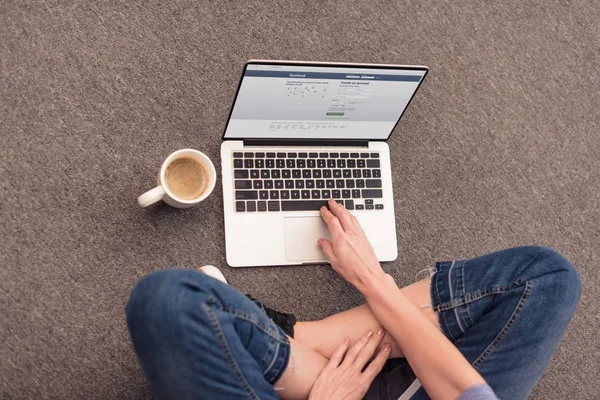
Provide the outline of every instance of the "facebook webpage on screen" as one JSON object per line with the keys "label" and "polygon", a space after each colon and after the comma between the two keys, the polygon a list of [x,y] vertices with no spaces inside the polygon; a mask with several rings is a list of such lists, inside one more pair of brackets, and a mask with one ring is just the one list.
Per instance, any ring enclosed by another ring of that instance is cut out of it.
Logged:
{"label": "facebook webpage on screen", "polygon": [[425,73],[425,70],[319,67],[270,65],[248,65],[244,75],[225,135],[226,138],[308,138],[329,139],[342,138],[383,139],[387,138],[413,95]]}

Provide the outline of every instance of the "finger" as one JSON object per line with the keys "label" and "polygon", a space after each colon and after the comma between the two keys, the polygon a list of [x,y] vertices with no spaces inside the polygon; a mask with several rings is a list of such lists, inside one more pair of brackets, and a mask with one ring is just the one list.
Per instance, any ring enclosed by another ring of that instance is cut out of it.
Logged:
{"label": "finger", "polygon": [[340,221],[341,225],[344,230],[351,230],[355,227],[352,219],[352,215],[342,204],[338,203],[333,199],[330,199],[328,204],[331,211],[338,219]]}
{"label": "finger", "polygon": [[355,363],[362,369],[373,356],[377,348],[383,339],[384,337],[384,332],[383,328],[379,328],[373,336],[367,343],[358,355]]}
{"label": "finger", "polygon": [[386,343],[383,347],[363,372],[363,378],[370,383],[374,380],[377,375],[381,370],[385,364],[390,354],[391,347],[389,343]]}
{"label": "finger", "polygon": [[320,212],[323,219],[327,225],[330,232],[335,242],[335,237],[339,236],[344,231],[337,217],[333,214],[331,212],[327,207],[321,207]]}
{"label": "finger", "polygon": [[332,355],[329,362],[327,366],[331,368],[337,368],[340,364],[342,361],[343,357],[347,350],[350,343],[350,339],[346,339],[336,350]]}
{"label": "finger", "polygon": [[[362,338],[351,347],[344,359],[343,364],[349,367],[349,366],[353,365],[358,355],[373,335],[373,331],[369,330],[366,334],[362,336]],[[360,369],[362,371],[362,365]]]}
{"label": "finger", "polygon": [[353,214],[351,214],[352,219],[353,223],[354,229],[357,233],[361,233],[364,234],[363,228],[358,220],[358,218]]}
{"label": "finger", "polygon": [[336,258],[334,250],[332,243],[328,240],[324,238],[319,238],[318,243],[322,249],[326,256],[332,265],[336,260]]}

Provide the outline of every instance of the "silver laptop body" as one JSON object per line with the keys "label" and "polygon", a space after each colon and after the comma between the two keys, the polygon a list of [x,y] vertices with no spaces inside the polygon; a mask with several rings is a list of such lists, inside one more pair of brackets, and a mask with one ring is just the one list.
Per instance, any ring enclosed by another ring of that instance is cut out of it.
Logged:
{"label": "silver laptop body", "polygon": [[331,198],[343,203],[359,220],[380,261],[391,261],[397,259],[397,250],[390,156],[387,141],[428,71],[426,66],[416,66],[251,60],[245,66],[225,130],[221,151],[226,248],[227,263],[233,267],[312,264],[328,262],[316,241],[321,237],[332,239],[317,210]]}

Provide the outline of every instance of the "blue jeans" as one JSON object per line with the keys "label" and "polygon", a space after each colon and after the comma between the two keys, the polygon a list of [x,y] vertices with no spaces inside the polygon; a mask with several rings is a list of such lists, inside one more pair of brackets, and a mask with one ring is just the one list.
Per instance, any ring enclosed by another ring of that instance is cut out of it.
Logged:
{"label": "blue jeans", "polygon": [[258,305],[230,286],[197,271],[182,269],[169,269],[153,273],[143,278],[134,289],[126,308],[127,320],[134,347],[147,380],[156,399],[278,399],[273,385],[285,371],[290,354],[290,347],[288,339],[284,332],[272,322]]}
{"label": "blue jeans", "polygon": [[[152,391],[158,399],[235,399],[278,399],[273,386],[286,368],[290,354],[289,342],[283,331],[270,320],[258,305],[233,288],[193,270],[170,269],[154,273],[142,279],[133,291],[127,307],[127,319],[134,347]],[[505,250],[468,260],[436,263],[431,283],[431,299],[443,332],[482,375],[500,398],[525,400],[546,367],[570,320],[580,295],[581,286],[578,274],[566,259],[549,248],[531,246]],[[414,394],[413,399],[429,398],[422,387]],[[379,375],[392,373],[389,369]],[[393,392],[385,389],[379,393]]]}

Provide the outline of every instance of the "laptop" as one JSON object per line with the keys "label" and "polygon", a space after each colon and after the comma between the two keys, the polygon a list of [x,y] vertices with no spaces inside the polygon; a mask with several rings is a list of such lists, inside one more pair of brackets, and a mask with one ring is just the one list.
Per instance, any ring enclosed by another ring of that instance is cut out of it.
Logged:
{"label": "laptop", "polygon": [[341,203],[356,216],[381,262],[397,259],[397,249],[390,155],[387,141],[428,72],[426,66],[416,66],[251,60],[245,65],[224,132],[221,153],[227,263],[232,267],[273,266],[328,263],[316,240],[322,237],[332,239],[327,227],[320,216],[319,209],[331,198]]}

